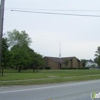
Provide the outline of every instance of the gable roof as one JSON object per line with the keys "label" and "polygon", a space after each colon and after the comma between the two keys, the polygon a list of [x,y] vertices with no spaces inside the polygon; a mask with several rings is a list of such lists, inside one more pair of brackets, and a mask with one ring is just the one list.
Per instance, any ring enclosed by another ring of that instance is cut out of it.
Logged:
{"label": "gable roof", "polygon": [[[60,63],[60,58],[58,57],[48,57],[46,56],[43,58],[47,58],[57,63]],[[61,59],[61,63],[64,63],[67,58],[68,61],[74,58],[77,58],[75,57],[62,57]]]}

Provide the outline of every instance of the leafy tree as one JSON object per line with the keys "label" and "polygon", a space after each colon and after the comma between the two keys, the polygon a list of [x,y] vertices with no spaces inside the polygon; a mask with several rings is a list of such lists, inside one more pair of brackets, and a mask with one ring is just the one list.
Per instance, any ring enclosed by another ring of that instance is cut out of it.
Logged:
{"label": "leafy tree", "polygon": [[10,31],[8,31],[7,34],[8,43],[10,46],[11,47],[15,46],[13,45],[23,46],[24,45],[29,46],[32,41],[31,40],[27,33],[24,31],[19,32],[19,31],[15,29],[16,30]]}
{"label": "leafy tree", "polygon": [[27,50],[27,48],[30,48],[28,47],[32,41],[31,40],[27,33],[24,31],[19,32],[19,31],[15,29],[16,30],[10,31],[8,31],[7,34],[7,41],[10,47],[11,61],[11,65],[14,66],[18,67],[19,71],[20,72],[21,72],[21,68],[25,66],[28,66],[29,62],[28,64],[29,59],[28,61],[29,57],[29,54]]}
{"label": "leafy tree", "polygon": [[33,73],[34,72],[36,68],[38,73],[38,67],[43,66],[41,65],[45,65],[44,64],[43,56],[35,52],[31,53],[31,64],[33,69]]}
{"label": "leafy tree", "polygon": [[9,60],[10,56],[8,48],[9,47],[7,43],[7,38],[2,38],[2,66],[4,67],[8,67],[9,65]]}
{"label": "leafy tree", "polygon": [[97,51],[95,53],[96,58],[94,60],[100,67],[100,45],[97,49]]}
{"label": "leafy tree", "polygon": [[100,56],[100,47],[98,47],[96,53],[95,51],[95,56],[98,57]]}
{"label": "leafy tree", "polygon": [[82,62],[82,66],[85,67],[86,66],[87,60],[83,59],[80,61]]}
{"label": "leafy tree", "polygon": [[34,59],[34,63],[37,67],[38,70],[38,66],[40,66],[44,65],[44,63],[43,56],[37,53],[36,52]]}
{"label": "leafy tree", "polygon": [[11,49],[12,56],[13,60],[12,58],[13,63],[14,64],[12,65],[17,67],[19,72],[21,72],[21,69],[26,69],[30,67],[31,66],[33,66],[33,70],[34,72],[36,68],[38,73],[38,66],[40,66],[44,64],[42,55],[38,54],[35,52],[33,52],[35,51],[30,48],[26,46],[22,47],[20,47],[17,45],[16,45],[12,48]]}
{"label": "leafy tree", "polygon": [[96,62],[99,68],[100,66],[100,57],[96,57],[94,60],[95,64]]}
{"label": "leafy tree", "polygon": [[66,58],[65,63],[67,69],[68,66],[68,62],[69,62]]}
{"label": "leafy tree", "polygon": [[30,65],[30,57],[29,53],[31,52],[28,52],[28,48],[30,47],[25,46],[19,47],[21,46],[16,45],[15,46],[14,45],[12,49],[11,47],[11,52],[12,56],[13,66],[17,66],[15,67],[18,68],[19,72],[21,72],[21,69],[25,69],[26,67]]}
{"label": "leafy tree", "polygon": [[9,62],[10,66],[16,67],[16,70],[17,68],[20,73],[21,71],[21,69],[26,69],[30,67],[31,66],[36,66],[32,68],[34,69],[34,68],[38,70],[38,66],[39,66],[43,65],[44,61],[43,63],[43,59],[42,55],[38,54],[39,53],[34,52],[34,50],[29,47],[30,43],[32,42],[30,38],[26,32],[24,31],[19,32],[18,30],[15,30],[7,32],[7,38],[6,40],[9,45],[9,46],[10,61]]}

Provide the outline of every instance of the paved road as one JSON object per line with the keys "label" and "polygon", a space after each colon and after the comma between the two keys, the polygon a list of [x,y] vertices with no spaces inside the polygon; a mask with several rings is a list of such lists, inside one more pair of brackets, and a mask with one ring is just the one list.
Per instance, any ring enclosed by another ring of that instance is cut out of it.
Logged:
{"label": "paved road", "polygon": [[94,81],[78,82],[69,83],[57,84],[41,85],[25,86],[14,86],[4,87],[0,87],[0,100],[91,100],[90,94],[92,93],[90,92],[94,92],[99,93],[100,91],[100,80],[96,80]]}

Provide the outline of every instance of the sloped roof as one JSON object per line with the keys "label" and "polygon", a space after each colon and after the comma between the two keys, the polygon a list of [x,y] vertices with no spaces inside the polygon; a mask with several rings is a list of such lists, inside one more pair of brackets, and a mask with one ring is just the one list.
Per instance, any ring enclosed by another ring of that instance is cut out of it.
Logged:
{"label": "sloped roof", "polygon": [[[53,61],[59,63],[60,62],[60,58],[58,57],[50,57],[44,56],[47,58],[48,58]],[[61,63],[64,63],[66,59],[69,60],[73,59],[71,58],[76,58],[74,57],[62,57],[61,59]]]}
{"label": "sloped roof", "polygon": [[90,59],[91,60],[87,60],[87,62],[94,63],[94,61]]}

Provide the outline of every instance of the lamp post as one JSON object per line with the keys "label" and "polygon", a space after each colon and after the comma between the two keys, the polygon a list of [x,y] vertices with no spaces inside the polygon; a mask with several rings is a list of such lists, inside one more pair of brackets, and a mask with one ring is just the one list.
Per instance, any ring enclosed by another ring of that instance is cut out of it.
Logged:
{"label": "lamp post", "polygon": [[1,65],[2,57],[2,39],[3,29],[3,25],[4,13],[4,8],[5,0],[0,0],[0,67],[2,75],[3,77],[3,69]]}

